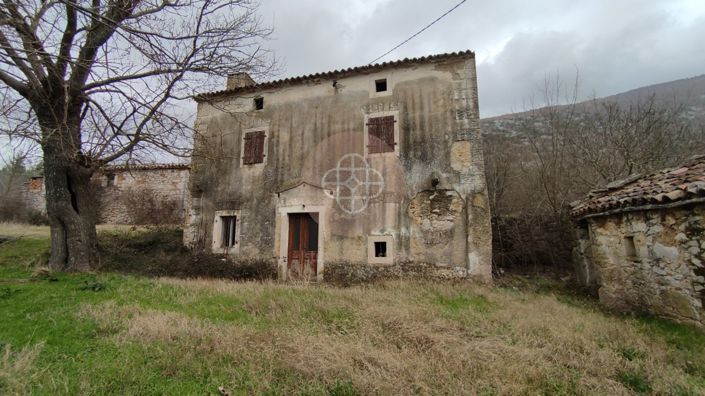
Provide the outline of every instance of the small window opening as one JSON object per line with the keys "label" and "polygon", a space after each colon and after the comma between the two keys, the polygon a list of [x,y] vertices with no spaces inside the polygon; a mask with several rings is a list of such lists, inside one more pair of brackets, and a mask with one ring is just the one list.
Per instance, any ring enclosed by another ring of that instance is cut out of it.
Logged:
{"label": "small window opening", "polygon": [[236,216],[221,216],[222,230],[222,242],[221,247],[228,248],[235,246],[236,224]]}
{"label": "small window opening", "polygon": [[264,107],[264,98],[262,97],[257,97],[259,98],[255,98],[254,101],[255,110],[262,110]]}
{"label": "small window opening", "polygon": [[625,236],[624,239],[625,252],[625,256],[628,258],[636,259],[637,257],[637,253],[635,244],[633,236]]}
{"label": "small window opening", "polygon": [[381,241],[374,242],[375,257],[387,257],[387,242]]}
{"label": "small window opening", "polygon": [[385,79],[379,79],[381,80],[376,80],[375,83],[376,92],[383,92],[387,91],[387,80]]}
{"label": "small window opening", "polygon": [[106,175],[107,181],[107,186],[114,186],[115,184],[115,174],[110,173]]}

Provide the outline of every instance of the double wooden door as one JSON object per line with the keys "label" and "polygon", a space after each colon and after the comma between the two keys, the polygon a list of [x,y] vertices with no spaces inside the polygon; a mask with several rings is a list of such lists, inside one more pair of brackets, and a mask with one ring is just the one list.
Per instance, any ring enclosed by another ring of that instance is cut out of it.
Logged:
{"label": "double wooden door", "polygon": [[315,279],[317,274],[318,236],[318,213],[293,213],[289,215],[289,234],[288,243],[287,270],[289,279]]}

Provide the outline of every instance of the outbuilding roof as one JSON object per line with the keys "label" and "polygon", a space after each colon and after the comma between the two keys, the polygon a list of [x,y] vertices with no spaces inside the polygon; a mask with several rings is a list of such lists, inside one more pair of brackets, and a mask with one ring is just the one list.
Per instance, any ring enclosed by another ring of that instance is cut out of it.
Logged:
{"label": "outbuilding roof", "polygon": [[342,78],[347,76],[375,72],[381,70],[414,64],[415,63],[425,63],[434,62],[457,58],[474,58],[475,54],[469,50],[459,52],[445,53],[414,58],[406,58],[399,60],[367,65],[353,67],[345,69],[329,71],[270,81],[248,86],[233,88],[214,92],[198,94],[193,98],[198,102],[229,95],[236,93],[240,93],[253,92],[265,89],[276,88],[287,85],[297,84],[323,78],[328,79]]}
{"label": "outbuilding roof", "polygon": [[190,164],[176,163],[149,163],[147,164],[131,164],[107,165],[102,168],[103,171],[125,171],[148,170],[185,170],[190,169]]}
{"label": "outbuilding roof", "polygon": [[642,176],[638,175],[620,181],[614,182],[601,189],[592,191],[585,199],[572,203],[571,215],[575,218],[595,217],[629,211],[655,209],[659,208],[679,206],[694,202],[705,202],[705,155],[700,155],[690,159],[678,167],[666,169]]}

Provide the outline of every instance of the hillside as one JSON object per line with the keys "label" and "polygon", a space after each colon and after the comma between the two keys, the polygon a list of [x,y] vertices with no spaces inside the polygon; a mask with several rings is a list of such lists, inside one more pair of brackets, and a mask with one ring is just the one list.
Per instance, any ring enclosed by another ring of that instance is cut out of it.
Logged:
{"label": "hillside", "polygon": [[[579,111],[590,112],[606,103],[616,103],[624,107],[640,102],[644,102],[653,96],[658,106],[669,107],[683,105],[682,116],[695,124],[701,125],[705,124],[705,74],[699,76],[646,86],[621,93],[593,100],[584,101],[577,104]],[[513,136],[517,134],[522,124],[530,115],[530,110],[481,119],[484,134],[499,134]],[[561,109],[568,109],[568,106],[560,106]]]}

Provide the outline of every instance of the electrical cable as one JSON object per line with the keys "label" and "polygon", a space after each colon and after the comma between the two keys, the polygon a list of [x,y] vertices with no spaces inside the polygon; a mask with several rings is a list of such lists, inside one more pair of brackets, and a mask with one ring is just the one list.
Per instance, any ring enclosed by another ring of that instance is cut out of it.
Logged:
{"label": "electrical cable", "polygon": [[462,0],[457,4],[449,10],[429,24],[390,50],[386,52],[380,56],[368,63],[372,64],[400,47],[405,44],[436,23],[456,9],[468,0]]}

